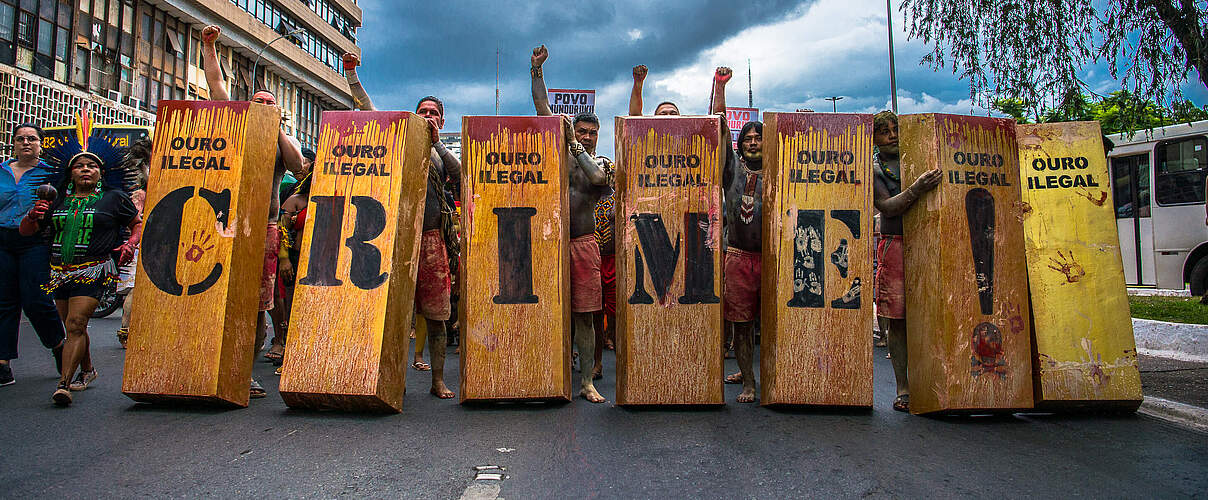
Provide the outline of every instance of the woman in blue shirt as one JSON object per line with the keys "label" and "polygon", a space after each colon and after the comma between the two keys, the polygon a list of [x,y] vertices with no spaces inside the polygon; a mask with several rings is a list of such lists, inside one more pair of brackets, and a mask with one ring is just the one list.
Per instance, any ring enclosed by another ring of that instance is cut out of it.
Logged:
{"label": "woman in blue shirt", "polygon": [[49,280],[49,249],[44,239],[38,236],[21,236],[18,231],[21,220],[34,204],[36,187],[54,180],[57,176],[54,170],[40,160],[43,132],[38,126],[23,123],[15,128],[13,134],[14,158],[0,163],[0,387],[15,383],[9,361],[18,357],[18,331],[21,312],[25,314],[44,346],[53,350],[57,367],[61,365],[61,357],[65,332],[56,308],[49,294],[40,287]]}

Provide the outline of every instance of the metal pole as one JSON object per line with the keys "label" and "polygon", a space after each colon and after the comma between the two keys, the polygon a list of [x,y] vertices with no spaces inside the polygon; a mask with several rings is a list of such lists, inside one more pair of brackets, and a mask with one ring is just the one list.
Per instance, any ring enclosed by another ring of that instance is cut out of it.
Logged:
{"label": "metal pole", "polygon": [[839,96],[831,96],[833,97],[828,97],[824,99],[830,101],[831,101],[833,106],[833,112],[837,112],[837,101],[842,99],[845,97]]}
{"label": "metal pole", "polygon": [[898,109],[898,104],[896,88],[896,73],[893,38],[892,17],[891,0],[886,0],[887,15],[888,42],[890,75],[892,111],[897,115]]}
{"label": "metal pole", "polygon": [[258,83],[256,78],[258,63],[264,51],[275,42],[281,39],[304,31],[304,28],[298,28],[278,36],[263,46],[258,52],[252,68],[252,75],[253,82],[251,82],[254,92],[261,89],[256,89],[255,86]]}
{"label": "metal pole", "polygon": [[496,56],[497,54],[496,69],[496,74],[495,97],[495,115],[499,115],[499,99],[500,95],[499,86],[499,75],[500,55],[500,51],[497,47]]}
{"label": "metal pole", "polygon": [[749,58],[748,61],[748,107],[753,109],[753,96],[751,70],[751,63]]}

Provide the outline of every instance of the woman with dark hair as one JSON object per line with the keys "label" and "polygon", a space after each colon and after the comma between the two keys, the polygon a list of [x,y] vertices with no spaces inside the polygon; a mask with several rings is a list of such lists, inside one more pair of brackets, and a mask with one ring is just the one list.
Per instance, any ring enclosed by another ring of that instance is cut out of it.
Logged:
{"label": "woman with dark hair", "polygon": [[21,220],[34,204],[36,188],[56,177],[52,167],[41,161],[43,132],[41,128],[30,124],[20,124],[13,129],[13,142],[14,158],[0,164],[0,387],[16,383],[9,362],[18,357],[18,335],[20,316],[23,311],[44,346],[52,350],[57,365],[61,365],[64,329],[50,296],[39,287],[47,281],[49,265],[48,247],[42,239],[18,234]]}
{"label": "woman with dark hair", "polygon": [[[51,159],[52,164],[63,165],[65,177],[54,200],[39,199],[21,222],[20,233],[27,237],[42,231],[50,243],[50,278],[42,287],[53,295],[67,333],[60,379],[52,398],[60,407],[72,404],[72,391],[85,390],[97,377],[97,372],[91,361],[87,329],[88,321],[107,285],[117,279],[117,267],[132,260],[141,230],[137,208],[122,189],[121,154],[103,138],[88,138],[88,149],[81,152],[79,146],[59,148]],[[131,237],[123,242],[123,228],[129,228]],[[87,138],[86,125],[78,137]],[[71,154],[69,161],[61,160]],[[71,156],[72,149],[79,152]]]}
{"label": "woman with dark hair", "polygon": [[[141,139],[133,143],[127,152],[123,161],[122,169],[127,178],[133,181],[133,190],[129,196],[137,209],[141,221],[145,201],[152,142],[148,139]],[[122,348],[126,348],[129,334],[129,327],[132,309],[134,280],[138,258],[138,248],[135,248],[133,259],[127,264],[119,267],[119,280],[117,288],[117,294],[123,301],[121,323],[116,335]]]}

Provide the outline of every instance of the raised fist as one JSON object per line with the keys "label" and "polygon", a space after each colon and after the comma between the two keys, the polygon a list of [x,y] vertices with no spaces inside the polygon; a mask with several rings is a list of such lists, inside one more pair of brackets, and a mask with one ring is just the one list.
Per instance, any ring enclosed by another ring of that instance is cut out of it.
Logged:
{"label": "raised fist", "polygon": [[531,66],[534,68],[540,68],[549,56],[547,48],[543,45],[533,49],[531,59]]}
{"label": "raised fist", "polygon": [[218,38],[221,32],[221,28],[215,25],[211,25],[204,27],[201,33],[203,44],[213,44]]}
{"label": "raised fist", "polygon": [[643,82],[646,77],[648,72],[648,68],[644,65],[638,65],[633,68],[633,77],[635,82]]}
{"label": "raised fist", "polygon": [[343,67],[345,71],[353,71],[356,67],[360,65],[360,57],[353,53],[346,53],[342,55]]}
{"label": "raised fist", "polygon": [[715,71],[714,81],[715,81],[724,85],[732,78],[733,74],[731,69],[727,67],[718,67]]}

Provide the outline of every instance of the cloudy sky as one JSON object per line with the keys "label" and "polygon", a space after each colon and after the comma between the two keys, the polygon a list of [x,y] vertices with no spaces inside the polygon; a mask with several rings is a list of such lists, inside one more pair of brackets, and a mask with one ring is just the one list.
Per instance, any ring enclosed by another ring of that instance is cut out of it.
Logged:
{"label": "cloudy sky", "polygon": [[[446,102],[446,131],[459,131],[461,116],[495,114],[496,50],[500,50],[498,79],[500,115],[533,115],[528,67],[532,48],[545,43],[551,54],[543,69],[550,88],[597,89],[596,110],[603,124],[598,152],[613,155],[612,116],[626,114],[633,65],[644,64],[651,70],[645,85],[646,112],[660,100],[673,100],[685,114],[705,114],[713,68],[724,65],[736,69],[727,97],[729,106],[745,106],[747,93],[746,66],[750,59],[755,106],[761,110],[790,111],[804,107],[826,112],[832,108],[826,96],[845,96],[837,105],[840,112],[875,112],[890,107],[885,2],[881,0],[748,1],[744,2],[710,0],[682,1],[535,2],[468,0],[398,3],[386,0],[360,0],[365,19],[358,35],[363,53],[362,81],[379,109],[412,110],[418,97],[434,93]],[[899,112],[987,113],[970,102],[968,84],[946,70],[934,71],[918,64],[927,49],[919,40],[907,41],[901,12],[894,12]],[[1088,69],[1084,77],[1092,85],[1109,91],[1114,84],[1100,66]],[[1196,84],[1188,85],[1189,98],[1202,105],[1206,93]]]}

